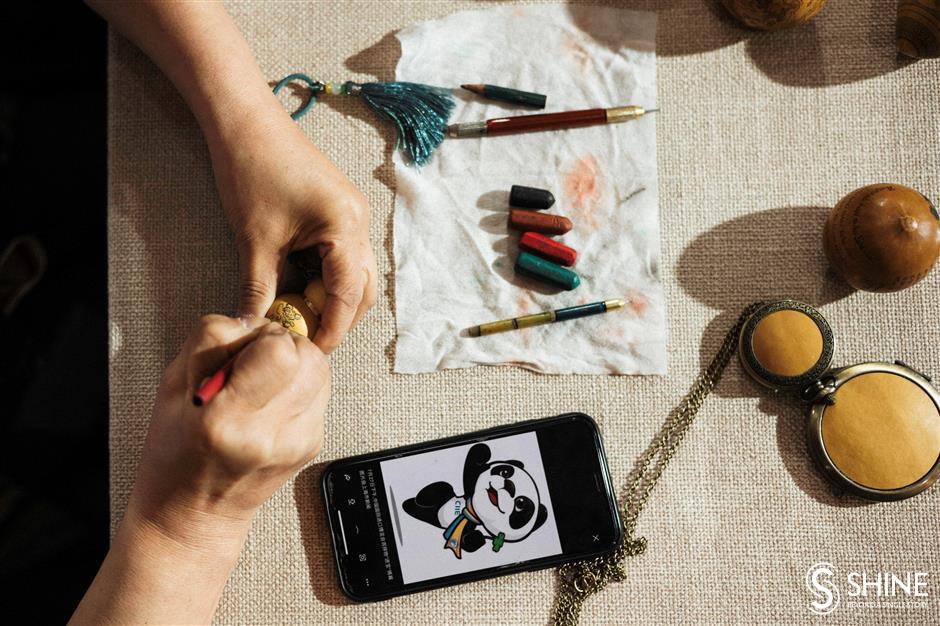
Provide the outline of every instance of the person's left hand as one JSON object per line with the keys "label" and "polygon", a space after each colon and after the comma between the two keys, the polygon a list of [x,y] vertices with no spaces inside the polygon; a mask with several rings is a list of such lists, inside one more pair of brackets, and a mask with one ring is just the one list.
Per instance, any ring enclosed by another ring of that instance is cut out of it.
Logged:
{"label": "person's left hand", "polygon": [[238,250],[240,281],[239,313],[263,316],[273,302],[288,253],[313,247],[321,257],[323,281],[327,297],[319,329],[313,340],[326,354],[335,349],[351,327],[357,323],[376,300],[376,264],[368,234],[370,211],[365,198],[352,184],[306,137],[285,111],[278,109],[258,116],[230,131],[228,135],[208,142],[222,204],[235,235]]}

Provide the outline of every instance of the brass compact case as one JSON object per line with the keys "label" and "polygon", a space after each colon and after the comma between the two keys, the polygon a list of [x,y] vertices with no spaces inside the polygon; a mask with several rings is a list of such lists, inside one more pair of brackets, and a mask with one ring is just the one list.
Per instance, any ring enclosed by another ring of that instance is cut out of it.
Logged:
{"label": "brass compact case", "polygon": [[930,379],[902,362],[868,362],[841,368],[831,368],[834,344],[832,329],[823,316],[811,306],[791,300],[768,303],[756,311],[743,326],[739,342],[739,356],[744,368],[757,382],[776,390],[797,392],[810,405],[806,431],[809,450],[824,474],[839,487],[861,497],[874,500],[897,500],[911,497],[930,487],[940,475],[940,394],[930,383]]}

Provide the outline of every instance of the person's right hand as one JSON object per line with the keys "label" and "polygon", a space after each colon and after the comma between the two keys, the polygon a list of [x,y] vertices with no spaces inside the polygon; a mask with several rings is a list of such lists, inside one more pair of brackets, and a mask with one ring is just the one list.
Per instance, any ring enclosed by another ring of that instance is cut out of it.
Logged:
{"label": "person's right hand", "polygon": [[[324,412],[330,393],[330,370],[326,357],[314,343],[262,318],[234,319],[212,314],[203,318],[165,374],[156,400],[130,508],[174,539],[198,547],[207,534],[216,541],[243,536],[256,509],[299,469],[318,454],[322,444]],[[194,406],[191,398],[202,382],[225,364],[235,354],[235,359],[227,383],[203,408]]]}

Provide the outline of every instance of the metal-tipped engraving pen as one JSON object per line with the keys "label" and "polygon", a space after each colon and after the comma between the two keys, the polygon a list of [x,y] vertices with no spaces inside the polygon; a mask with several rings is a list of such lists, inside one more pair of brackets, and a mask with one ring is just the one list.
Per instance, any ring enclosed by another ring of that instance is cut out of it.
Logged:
{"label": "metal-tipped engraving pen", "polygon": [[478,337],[502,332],[558,322],[604,313],[625,307],[625,301],[621,299],[608,300],[554,310],[545,311],[514,318],[491,322],[468,328],[467,333],[472,337]]}
{"label": "metal-tipped engraving pen", "polygon": [[448,135],[452,137],[473,137],[565,129],[623,122],[639,118],[658,109],[647,110],[634,104],[620,107],[587,109],[583,110],[505,117],[476,122],[458,123],[448,126]]}

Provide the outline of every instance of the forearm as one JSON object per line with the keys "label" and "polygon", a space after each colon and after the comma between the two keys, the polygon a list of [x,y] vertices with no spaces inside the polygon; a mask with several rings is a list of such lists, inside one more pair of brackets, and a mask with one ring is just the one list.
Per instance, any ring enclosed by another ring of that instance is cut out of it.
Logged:
{"label": "forearm", "polygon": [[195,115],[211,147],[217,141],[228,141],[246,121],[286,118],[286,113],[272,93],[245,39],[220,2],[162,2],[158,0],[125,1],[87,0],[88,4],[122,34],[143,50],[175,85]]}
{"label": "forearm", "polygon": [[183,527],[175,528],[156,524],[145,518],[132,502],[119,529],[109,552],[94,581],[70,620],[70,624],[193,624],[210,622],[222,591],[241,550],[248,528],[248,523],[235,524],[195,517],[181,523]]}

